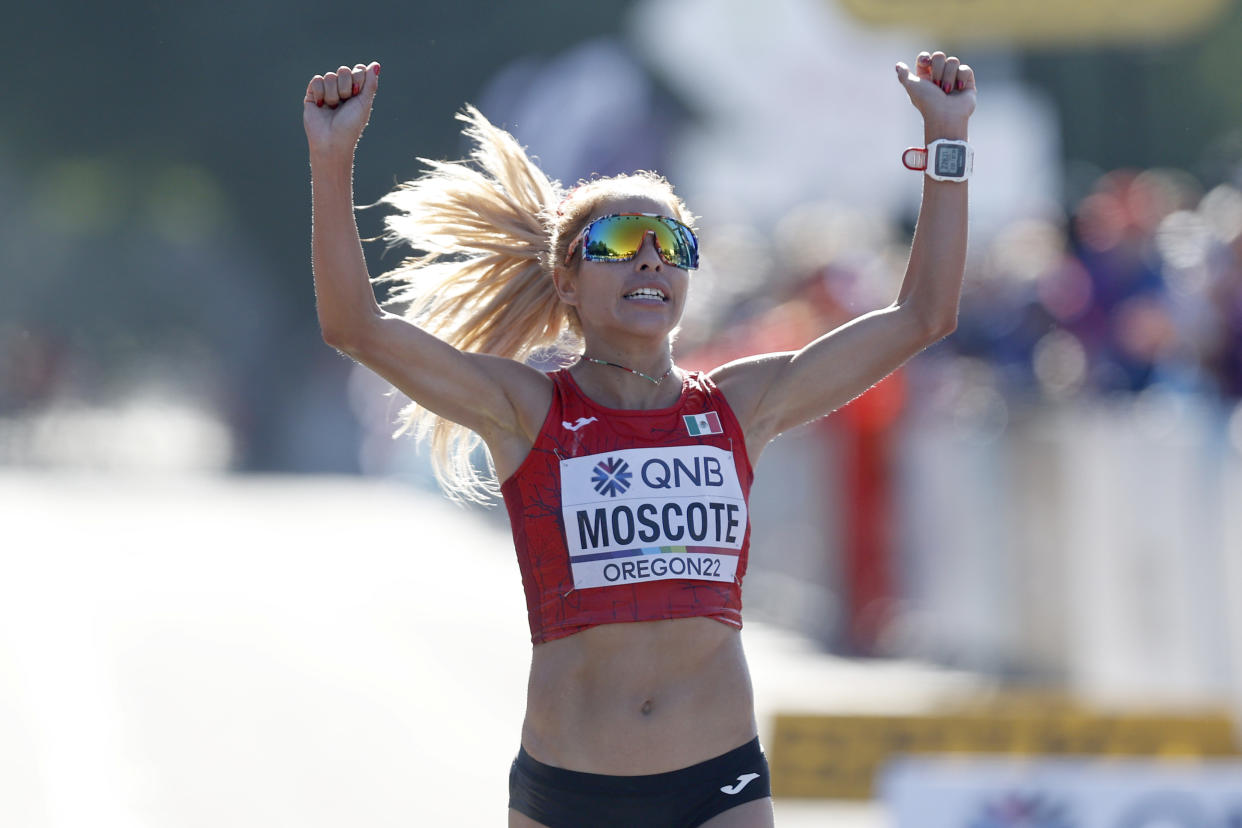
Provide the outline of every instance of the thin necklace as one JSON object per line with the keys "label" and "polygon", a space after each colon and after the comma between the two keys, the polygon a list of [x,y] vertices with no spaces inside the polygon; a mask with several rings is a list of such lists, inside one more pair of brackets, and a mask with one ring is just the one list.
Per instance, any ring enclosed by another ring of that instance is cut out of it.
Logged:
{"label": "thin necklace", "polygon": [[672,364],[661,376],[657,378],[631,368],[609,361],[597,359],[582,355],[581,359],[596,364],[618,368],[646,379],[656,385],[658,385],[672,373],[673,369]]}

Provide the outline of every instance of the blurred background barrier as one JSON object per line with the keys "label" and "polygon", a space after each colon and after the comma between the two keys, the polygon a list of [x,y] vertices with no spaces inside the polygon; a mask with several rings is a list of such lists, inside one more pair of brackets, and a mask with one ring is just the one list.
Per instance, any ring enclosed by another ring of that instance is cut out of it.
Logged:
{"label": "blurred background barrier", "polygon": [[971,758],[942,761],[919,758],[901,761],[886,775],[884,798],[891,811],[893,828],[1001,828],[1018,825],[1035,825],[1053,828],[1138,828],[1155,825],[1170,828],[1229,828],[1242,823],[1242,802],[1238,797],[1242,762],[1231,761],[1162,763],[1146,761],[1117,761],[1101,762],[1058,760],[1007,762]]}
{"label": "blurred background barrier", "polygon": [[1217,758],[1242,755],[1232,717],[1223,711],[1106,713],[1073,705],[1015,708],[1002,705],[998,708],[950,711],[935,714],[898,716],[778,714],[766,747],[773,773],[773,792],[776,797],[815,797],[869,800],[879,794],[882,776],[893,761],[907,754],[988,754],[1037,760],[1050,757],[1159,757],[1165,759]]}
{"label": "blurred background barrier", "polygon": [[1228,7],[1229,0],[1185,0],[1176,4],[1163,0],[1097,0],[1085,3],[1073,0],[947,0],[930,9],[914,0],[841,0],[841,5],[865,24],[904,28],[917,28],[949,42],[990,43],[1000,40],[1025,46],[1039,45],[1090,44],[1164,40],[1196,31],[1219,20]]}

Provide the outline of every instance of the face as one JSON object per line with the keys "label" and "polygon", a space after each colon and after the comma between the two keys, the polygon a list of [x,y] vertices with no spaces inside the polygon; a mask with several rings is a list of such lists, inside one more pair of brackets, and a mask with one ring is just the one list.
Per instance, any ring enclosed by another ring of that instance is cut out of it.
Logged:
{"label": "face", "polygon": [[[575,253],[575,263],[563,270],[557,282],[562,300],[576,308],[586,338],[617,336],[666,339],[679,323],[685,307],[689,285],[689,271],[666,264],[658,254],[653,236],[648,234],[636,256],[628,262],[603,262],[583,260],[580,252]],[[616,213],[655,213],[671,217],[673,211],[669,204],[642,197],[616,199],[601,205],[592,215],[592,219]]]}

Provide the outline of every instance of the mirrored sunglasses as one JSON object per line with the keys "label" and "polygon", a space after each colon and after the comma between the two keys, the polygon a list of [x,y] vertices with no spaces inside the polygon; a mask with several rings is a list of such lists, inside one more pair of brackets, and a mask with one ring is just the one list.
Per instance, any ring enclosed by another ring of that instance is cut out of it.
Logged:
{"label": "mirrored sunglasses", "polygon": [[636,256],[648,234],[654,235],[657,252],[661,260],[670,266],[690,270],[698,268],[698,243],[695,234],[685,225],[675,219],[656,214],[638,213],[624,213],[601,217],[588,224],[570,246],[564,264],[569,264],[578,248],[582,248],[584,261],[628,262]]}

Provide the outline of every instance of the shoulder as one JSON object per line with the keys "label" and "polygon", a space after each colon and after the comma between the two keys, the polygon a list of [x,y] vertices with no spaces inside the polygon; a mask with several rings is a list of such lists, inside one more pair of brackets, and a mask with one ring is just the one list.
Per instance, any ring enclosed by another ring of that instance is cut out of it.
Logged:
{"label": "shoulder", "polygon": [[726,389],[719,386],[710,372],[696,371],[689,373],[686,378],[686,388],[687,392],[684,396],[683,411],[689,406],[685,413],[695,413],[707,410],[714,410],[720,413],[726,430],[737,429],[744,430],[735,410],[733,402]]}
{"label": "shoulder", "polygon": [[712,372],[700,370],[686,372],[684,380],[684,392],[691,397],[700,397],[710,399],[723,399],[726,395]]}
{"label": "shoulder", "polygon": [[505,394],[513,408],[516,428],[519,434],[533,442],[544,424],[554,399],[557,372],[547,373],[535,367],[509,358],[483,354],[472,354],[481,366]]}
{"label": "shoulder", "polygon": [[778,352],[747,357],[729,362],[706,372],[706,376],[729,401],[739,416],[745,416],[756,409],[773,380],[789,363],[793,352]]}
{"label": "shoulder", "polygon": [[777,352],[748,357],[729,362],[706,373],[725,401],[743,433],[751,463],[757,462],[762,450],[779,431],[779,411],[765,400],[773,384],[790,363],[793,352]]}

